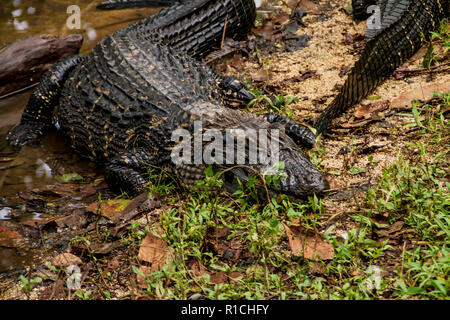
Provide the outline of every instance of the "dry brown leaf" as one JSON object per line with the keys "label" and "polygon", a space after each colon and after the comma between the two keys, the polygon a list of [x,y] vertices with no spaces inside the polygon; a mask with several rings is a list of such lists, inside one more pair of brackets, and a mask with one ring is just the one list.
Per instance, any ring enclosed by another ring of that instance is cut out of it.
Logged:
{"label": "dry brown leaf", "polygon": [[388,230],[381,230],[377,231],[378,236],[387,236],[391,234],[395,233],[401,230],[404,224],[404,222],[402,221],[397,221],[393,224],[388,226],[387,229]]}
{"label": "dry brown leaf", "polygon": [[13,247],[17,246],[19,242],[22,242],[22,236],[16,231],[6,226],[1,226],[0,224],[0,246],[7,247]]}
{"label": "dry brown leaf", "polygon": [[288,227],[287,225],[283,224],[286,231],[288,237],[289,245],[294,255],[298,256],[302,256],[307,259],[315,261],[324,260],[329,260],[333,259],[334,255],[334,249],[330,243],[326,240],[319,234],[312,231],[313,230],[308,230],[300,226],[292,226]]}
{"label": "dry brown leaf", "polygon": [[410,91],[404,92],[396,99],[392,100],[391,105],[394,107],[402,108],[407,107],[411,107],[411,102],[417,100],[423,101],[427,101],[432,99],[432,92],[443,92],[447,93],[450,92],[450,83],[430,83],[430,84],[418,86]]}
{"label": "dry brown leaf", "polygon": [[39,195],[45,196],[64,197],[71,197],[77,196],[86,197],[94,195],[97,193],[96,189],[90,185],[83,185],[67,183],[64,184],[49,185],[33,189],[32,193]]}
{"label": "dry brown leaf", "polygon": [[371,114],[383,111],[389,108],[389,101],[387,100],[382,100],[384,101],[379,101],[366,105],[360,105],[356,110],[354,114],[355,118],[361,118],[370,116]]}
{"label": "dry brown leaf", "polygon": [[340,126],[343,128],[356,128],[361,127],[369,123],[370,123],[371,120],[358,120],[358,121],[342,123]]}
{"label": "dry brown leaf", "polygon": [[78,265],[82,264],[82,260],[78,257],[70,253],[64,253],[57,255],[52,261],[52,265],[58,268],[65,268],[71,265]]}
{"label": "dry brown leaf", "polygon": [[261,69],[254,71],[251,75],[252,80],[258,82],[262,82],[268,80],[269,77],[267,71],[262,69]]}
{"label": "dry brown leaf", "polygon": [[173,249],[168,247],[165,241],[160,238],[156,236],[151,232],[149,232],[144,239],[141,244],[138,255],[139,260],[151,263],[151,271],[155,271],[165,264],[173,257],[172,253]]}
{"label": "dry brown leaf", "polygon": [[[151,263],[151,266],[143,265],[139,266],[139,270],[145,275],[148,276],[152,272],[159,270],[163,266],[167,264],[171,260],[173,260],[173,249],[167,246],[166,242],[160,238],[156,236],[150,231],[143,240],[139,249],[138,255],[138,259],[147,263]],[[145,288],[148,286],[144,278],[139,274],[137,274],[137,282],[140,287]],[[160,235],[163,231],[159,228],[158,232]]]}
{"label": "dry brown leaf", "polygon": [[[138,284],[140,288],[144,289],[148,287],[146,280],[141,274],[137,273],[136,277],[137,283]],[[143,265],[139,267],[139,269],[143,274],[147,276],[149,274],[153,271],[151,267]]]}
{"label": "dry brown leaf", "polygon": [[235,54],[229,64],[231,66],[237,70],[242,70],[244,61],[243,62],[243,58],[241,54]]}
{"label": "dry brown leaf", "polygon": [[295,7],[298,2],[298,8],[310,14],[321,14],[322,12],[319,5],[309,0],[303,0],[299,2],[298,0],[289,0],[287,4],[291,9]]}

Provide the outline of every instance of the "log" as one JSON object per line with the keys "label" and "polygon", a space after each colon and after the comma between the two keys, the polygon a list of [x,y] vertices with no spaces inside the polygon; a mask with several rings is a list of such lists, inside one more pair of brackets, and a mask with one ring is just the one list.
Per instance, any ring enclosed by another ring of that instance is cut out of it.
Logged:
{"label": "log", "polygon": [[74,34],[66,36],[44,35],[28,37],[8,43],[0,47],[0,97],[38,82],[43,73],[59,60],[64,57],[78,53],[81,47],[83,40],[82,34]]}

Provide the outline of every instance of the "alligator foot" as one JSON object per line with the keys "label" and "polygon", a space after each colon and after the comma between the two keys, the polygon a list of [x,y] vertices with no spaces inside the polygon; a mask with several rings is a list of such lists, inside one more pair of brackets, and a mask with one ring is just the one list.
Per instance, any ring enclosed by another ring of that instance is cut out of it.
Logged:
{"label": "alligator foot", "polygon": [[279,123],[283,124],[285,129],[285,133],[296,142],[296,143],[308,148],[312,148],[314,145],[316,140],[316,136],[307,128],[299,125],[290,119],[275,113],[268,113],[262,114],[267,120],[268,122],[273,123]]}
{"label": "alligator foot", "polygon": [[12,146],[17,147],[21,147],[30,142],[36,143],[39,138],[48,130],[48,126],[46,123],[33,121],[26,121],[28,122],[21,123],[10,131],[6,139]]}
{"label": "alligator foot", "polygon": [[147,183],[140,173],[139,174],[136,170],[125,163],[123,158],[119,158],[119,161],[112,161],[105,169],[105,180],[110,188],[115,191],[119,192],[124,191],[128,193],[132,197],[136,196],[144,192],[148,191],[147,187]]}
{"label": "alligator foot", "polygon": [[230,76],[218,76],[218,85],[221,90],[221,94],[224,100],[224,103],[228,106],[233,106],[233,102],[244,105],[246,105],[256,97],[238,80],[234,77]]}

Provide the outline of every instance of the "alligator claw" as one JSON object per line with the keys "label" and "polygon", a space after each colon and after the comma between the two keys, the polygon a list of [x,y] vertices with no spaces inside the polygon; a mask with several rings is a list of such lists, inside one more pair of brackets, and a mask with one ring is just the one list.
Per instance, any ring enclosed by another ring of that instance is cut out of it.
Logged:
{"label": "alligator claw", "polygon": [[267,113],[262,115],[267,119],[268,122],[273,123],[280,123],[284,125],[285,131],[287,135],[297,143],[305,147],[310,148],[314,146],[316,139],[316,135],[309,129],[296,123],[290,119],[275,113]]}
{"label": "alligator claw", "polygon": [[30,123],[26,122],[28,123],[21,124],[16,127],[12,130],[11,130],[6,138],[10,145],[16,147],[22,147],[27,144],[30,144],[30,142],[36,142],[43,134],[44,129],[42,125],[38,123]]}
{"label": "alligator claw", "polygon": [[255,97],[239,80],[234,77],[228,76],[220,77],[219,87],[222,89],[222,95],[225,100],[236,101],[240,101],[246,104],[255,98]]}

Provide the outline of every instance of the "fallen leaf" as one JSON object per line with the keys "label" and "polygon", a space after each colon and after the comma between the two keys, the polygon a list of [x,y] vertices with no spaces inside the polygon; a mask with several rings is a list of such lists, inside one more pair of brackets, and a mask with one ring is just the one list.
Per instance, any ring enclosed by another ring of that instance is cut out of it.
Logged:
{"label": "fallen leaf", "polygon": [[158,199],[157,195],[153,195],[150,199],[146,191],[131,200],[121,212],[116,212],[111,218],[115,223],[119,222],[119,221],[123,223],[128,221],[135,217],[139,213],[145,211],[150,211],[154,209],[158,204]]}
{"label": "fallen leaf", "polygon": [[242,70],[243,66],[243,58],[241,54],[235,54],[229,64],[229,65],[237,70]]}
{"label": "fallen leaf", "polygon": [[146,262],[151,263],[151,271],[155,271],[159,269],[164,265],[166,265],[169,260],[173,258],[173,249],[168,247],[165,241],[160,238],[156,236],[151,232],[148,233],[142,242],[140,248],[139,247],[138,259]]}
{"label": "fallen leaf", "polygon": [[360,120],[351,122],[343,123],[340,126],[343,128],[358,128],[363,126],[371,122],[372,120],[370,119],[368,120]]}
{"label": "fallen leaf", "polygon": [[74,182],[83,180],[83,177],[76,173],[68,173],[60,176],[56,176],[56,180],[57,180],[62,183]]}
{"label": "fallen leaf", "polygon": [[327,179],[329,183],[330,187],[329,190],[338,190],[342,188],[342,186],[339,180],[333,177],[327,177]]}
{"label": "fallen leaf", "polygon": [[16,231],[9,227],[0,225],[0,247],[16,247],[20,241],[21,242],[23,240],[21,235]]}
{"label": "fallen leaf", "polygon": [[269,77],[267,71],[262,69],[261,69],[254,71],[251,75],[252,80],[258,82],[262,82],[268,80]]}
{"label": "fallen leaf", "polygon": [[198,277],[202,277],[205,273],[206,274],[210,275],[210,273],[207,269],[202,263],[197,260],[196,260],[192,263],[191,268],[192,272],[193,270],[194,275]]}
{"label": "fallen leaf", "polygon": [[214,284],[219,284],[226,283],[228,282],[228,278],[225,272],[220,270],[212,273],[211,272],[210,278],[210,282]]}
{"label": "fallen leaf", "polygon": [[355,118],[361,118],[370,116],[371,114],[383,111],[389,108],[389,101],[387,100],[383,100],[385,101],[380,101],[366,105],[360,105],[356,110],[354,114]]}
{"label": "fallen leaf", "polygon": [[376,232],[378,236],[387,236],[391,234],[395,233],[401,230],[404,224],[404,222],[402,221],[396,221],[394,224],[390,225],[384,230],[377,230]]}
{"label": "fallen leaf", "polygon": [[405,67],[401,67],[396,69],[393,74],[393,75],[396,80],[401,80],[405,78],[409,70],[409,69],[406,65]]}
{"label": "fallen leaf", "polygon": [[309,0],[303,0],[299,2],[298,0],[289,0],[287,3],[288,7],[292,9],[293,8],[298,4],[298,9],[300,9],[310,14],[316,14],[318,15],[322,13],[322,12],[319,5]]}
{"label": "fallen leaf", "polygon": [[[86,186],[77,184],[72,184],[66,183],[64,184],[48,185],[43,187],[32,189],[32,193],[38,195],[44,196],[63,197],[71,197],[80,196],[84,198],[93,195],[95,195],[97,191],[94,187],[90,185]],[[29,196],[27,200],[33,200],[32,196]]]}
{"label": "fallen leaf", "polygon": [[111,199],[104,202],[95,202],[89,205],[85,210],[111,219],[111,218],[115,217],[117,213],[122,212],[126,206],[130,203],[131,200],[123,199]]}
{"label": "fallen leaf", "polygon": [[114,241],[116,242],[106,243],[95,243],[90,245],[89,248],[95,254],[105,255],[110,253],[110,252],[116,248],[117,248],[123,245],[122,244],[121,241]]}
{"label": "fallen leaf", "polygon": [[364,40],[365,38],[365,36],[364,35],[360,33],[350,34],[346,33],[345,36],[343,43],[347,45],[349,45],[355,42]]}
{"label": "fallen leaf", "polygon": [[78,257],[68,252],[57,255],[51,262],[54,267],[61,268],[65,268],[71,265],[78,265],[82,264],[82,260]]}
{"label": "fallen leaf", "polygon": [[206,237],[212,239],[225,238],[228,234],[230,230],[230,228],[228,227],[223,227],[219,228],[219,227],[208,226],[206,230]]}
{"label": "fallen leaf", "polygon": [[450,92],[450,83],[431,83],[426,85],[417,86],[410,91],[404,92],[397,98],[391,101],[391,105],[394,107],[402,108],[406,107],[411,108],[411,102],[418,100],[425,102],[431,100],[433,96],[432,93],[435,92],[443,92],[447,93]]}
{"label": "fallen leaf", "polygon": [[138,284],[140,288],[145,289],[149,286],[148,285],[145,278],[153,271],[151,267],[143,265],[138,268],[139,272],[139,273],[136,274],[137,284]]}
{"label": "fallen leaf", "polygon": [[329,260],[333,259],[334,255],[334,249],[330,243],[326,240],[319,234],[300,226],[293,225],[289,227],[285,224],[283,224],[288,237],[289,245],[294,255],[298,256],[302,256],[307,259],[315,261],[324,260]]}

